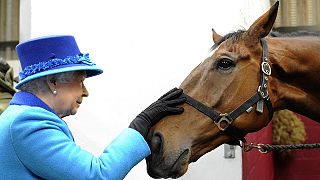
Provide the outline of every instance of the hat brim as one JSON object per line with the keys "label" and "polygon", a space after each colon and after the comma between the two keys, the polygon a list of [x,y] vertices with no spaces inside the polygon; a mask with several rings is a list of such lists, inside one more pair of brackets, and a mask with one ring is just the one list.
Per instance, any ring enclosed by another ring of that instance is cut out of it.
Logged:
{"label": "hat brim", "polygon": [[25,83],[31,80],[45,76],[59,73],[75,71],[79,71],[83,70],[86,71],[87,78],[90,77],[98,75],[102,73],[104,71],[95,65],[87,66],[89,65],[80,65],[78,66],[60,67],[56,69],[53,69],[37,73],[29,76],[20,81],[15,87],[17,89],[18,89]]}

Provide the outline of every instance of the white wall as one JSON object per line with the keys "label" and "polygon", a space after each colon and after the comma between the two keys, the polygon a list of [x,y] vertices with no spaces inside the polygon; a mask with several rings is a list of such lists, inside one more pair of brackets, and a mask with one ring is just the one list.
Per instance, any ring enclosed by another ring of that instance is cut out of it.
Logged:
{"label": "white wall", "polygon": [[[90,0],[21,0],[21,30],[20,34],[21,40],[51,34],[71,34],[75,36],[83,53],[89,52],[92,59],[106,71],[100,76],[87,79],[86,83],[90,96],[84,102],[77,115],[66,119],[79,145],[96,155],[100,154],[106,145],[112,141],[131,121],[136,115],[165,92],[179,85],[192,69],[208,56],[208,49],[212,46],[211,33],[211,27],[222,35],[240,28],[247,28],[269,5],[268,0],[205,0],[199,1],[177,0],[163,0],[159,1],[141,0],[120,0],[114,1]],[[237,180],[241,179],[241,150],[237,148],[235,159],[224,159],[222,146],[212,152],[207,154],[195,163],[191,164],[188,173],[180,179],[210,179]],[[146,173],[145,160],[136,166],[125,179],[151,179]]]}

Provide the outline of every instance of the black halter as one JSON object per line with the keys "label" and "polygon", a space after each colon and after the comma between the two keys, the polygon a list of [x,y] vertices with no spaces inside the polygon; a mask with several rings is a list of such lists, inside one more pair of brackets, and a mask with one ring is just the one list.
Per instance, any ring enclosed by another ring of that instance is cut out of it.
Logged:
{"label": "black halter", "polygon": [[245,137],[244,139],[245,134],[236,127],[232,125],[233,121],[244,112],[250,113],[252,109],[252,106],[257,103],[256,111],[263,113],[263,106],[264,106],[263,102],[265,103],[268,109],[269,113],[269,118],[271,119],[273,115],[273,111],[272,104],[269,97],[268,92],[268,77],[271,73],[271,68],[268,62],[268,48],[267,43],[265,39],[260,40],[263,49],[262,58],[261,69],[262,71],[260,80],[260,84],[256,93],[250,98],[238,107],[229,113],[222,113],[218,112],[198,101],[191,97],[186,94],[181,94],[187,99],[186,103],[193,107],[202,113],[210,117],[220,130],[226,132],[237,140],[237,144],[239,144],[239,140],[246,142]]}

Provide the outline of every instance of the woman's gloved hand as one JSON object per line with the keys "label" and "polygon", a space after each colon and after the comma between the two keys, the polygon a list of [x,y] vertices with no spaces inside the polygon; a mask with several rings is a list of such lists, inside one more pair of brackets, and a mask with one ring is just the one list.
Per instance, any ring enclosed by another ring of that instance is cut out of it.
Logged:
{"label": "woman's gloved hand", "polygon": [[186,98],[180,96],[183,92],[183,90],[182,89],[174,88],[162,96],[155,102],[153,103],[147,108],[143,111],[130,123],[129,128],[131,128],[137,130],[145,139],[147,135],[149,130],[149,129],[161,119],[166,116],[168,115],[179,114],[180,114],[185,110],[181,107],[177,107],[177,105],[182,104],[186,101]]}

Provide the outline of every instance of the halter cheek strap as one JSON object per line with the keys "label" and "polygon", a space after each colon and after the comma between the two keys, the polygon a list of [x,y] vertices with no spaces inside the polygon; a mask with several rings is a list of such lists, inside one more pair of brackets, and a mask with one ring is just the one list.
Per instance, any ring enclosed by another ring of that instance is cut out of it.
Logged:
{"label": "halter cheek strap", "polygon": [[269,119],[272,119],[273,113],[272,102],[271,104],[270,98],[268,94],[268,77],[271,73],[271,68],[268,62],[268,48],[267,43],[265,39],[260,40],[263,50],[262,56],[261,71],[262,71],[260,80],[260,84],[256,93],[250,98],[238,107],[229,113],[222,113],[218,112],[198,101],[191,97],[186,94],[181,95],[186,98],[186,103],[198,110],[200,112],[211,118],[218,128],[222,131],[226,132],[238,141],[236,144],[240,144],[239,141],[246,142],[245,137],[244,139],[245,134],[232,124],[235,119],[245,112],[249,113],[252,109],[254,104],[257,104],[256,111],[262,114],[263,110],[264,103],[265,103],[269,112]]}

